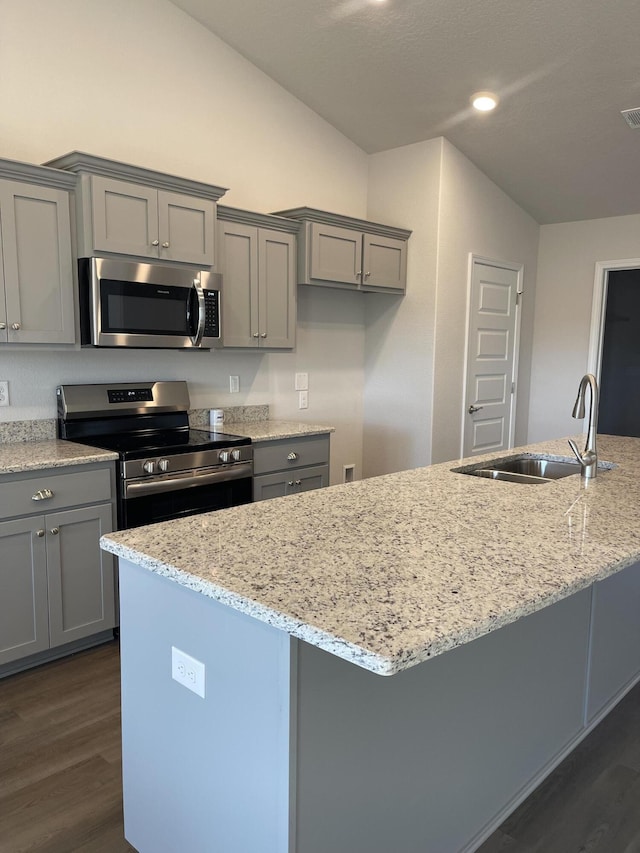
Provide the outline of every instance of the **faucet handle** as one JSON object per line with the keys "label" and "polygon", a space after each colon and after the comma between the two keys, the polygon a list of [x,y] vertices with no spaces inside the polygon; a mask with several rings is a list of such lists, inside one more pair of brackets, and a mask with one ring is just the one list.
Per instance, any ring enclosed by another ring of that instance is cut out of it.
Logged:
{"label": "faucet handle", "polygon": [[580,465],[583,465],[583,458],[574,440],[572,439],[568,439],[568,443],[576,458]]}

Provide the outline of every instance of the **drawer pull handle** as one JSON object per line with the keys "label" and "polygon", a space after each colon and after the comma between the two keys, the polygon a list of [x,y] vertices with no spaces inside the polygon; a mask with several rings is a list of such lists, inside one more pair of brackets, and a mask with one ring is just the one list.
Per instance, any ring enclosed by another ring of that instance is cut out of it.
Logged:
{"label": "drawer pull handle", "polygon": [[299,454],[293,451],[291,451],[287,456],[287,460],[291,462],[299,459]]}
{"label": "drawer pull handle", "polygon": [[46,489],[41,489],[36,492],[32,497],[32,501],[40,501],[50,499],[54,497],[54,494],[50,488],[44,488]]}

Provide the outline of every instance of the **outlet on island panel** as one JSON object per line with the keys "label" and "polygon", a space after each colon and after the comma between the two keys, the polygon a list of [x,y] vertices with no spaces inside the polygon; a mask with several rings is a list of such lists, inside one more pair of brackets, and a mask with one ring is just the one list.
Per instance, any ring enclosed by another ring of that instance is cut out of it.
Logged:
{"label": "outlet on island panel", "polygon": [[9,382],[6,380],[0,380],[0,406],[9,406]]}

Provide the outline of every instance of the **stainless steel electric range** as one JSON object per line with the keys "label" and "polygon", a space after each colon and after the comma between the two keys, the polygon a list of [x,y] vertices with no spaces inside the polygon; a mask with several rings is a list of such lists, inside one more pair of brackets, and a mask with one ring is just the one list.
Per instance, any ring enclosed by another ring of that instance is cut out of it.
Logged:
{"label": "stainless steel electric range", "polygon": [[121,529],[219,509],[250,502],[252,498],[253,451],[250,438],[189,427],[188,412],[190,404],[187,383],[183,381],[146,382],[81,385],[61,385],[57,390],[58,412],[58,434],[60,438],[116,452],[120,458],[117,464],[118,525]]}

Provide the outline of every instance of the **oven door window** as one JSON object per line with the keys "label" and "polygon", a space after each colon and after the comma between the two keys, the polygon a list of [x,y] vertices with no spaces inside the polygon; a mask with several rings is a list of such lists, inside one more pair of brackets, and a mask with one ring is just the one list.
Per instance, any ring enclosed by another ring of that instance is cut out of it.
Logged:
{"label": "oven door window", "polygon": [[252,498],[252,479],[249,477],[210,485],[198,486],[182,490],[160,493],[123,500],[119,510],[120,515],[119,524],[120,528],[130,528],[204,512],[212,511],[251,502]]}
{"label": "oven door window", "polygon": [[100,279],[101,333],[124,334],[148,334],[179,337],[192,336],[195,332],[196,319],[193,302],[194,290],[190,288]]}

